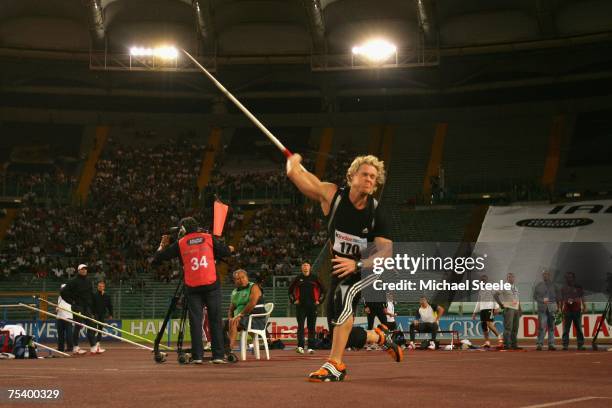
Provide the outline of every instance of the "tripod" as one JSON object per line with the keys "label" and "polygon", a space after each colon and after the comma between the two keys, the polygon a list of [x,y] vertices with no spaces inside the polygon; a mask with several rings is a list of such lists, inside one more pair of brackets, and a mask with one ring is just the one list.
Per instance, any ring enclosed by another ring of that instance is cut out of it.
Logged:
{"label": "tripod", "polygon": [[[179,305],[181,305],[179,328],[176,347],[177,357],[179,364],[189,364],[192,360],[192,349],[183,349],[183,343],[186,325],[188,309],[185,300],[185,287],[182,279],[180,278],[161,327],[155,338],[153,351],[154,353],[154,361],[158,363],[162,363],[166,361],[168,353],[159,351],[159,347],[167,326],[172,317],[172,315]],[[237,356],[226,347],[225,353],[229,362],[234,363],[238,361]],[[226,334],[225,344],[229,344],[229,339]]]}
{"label": "tripod", "polygon": [[608,325],[612,323],[612,294],[610,294],[608,298],[606,306],[598,322],[596,329],[595,334],[592,341],[592,348],[594,351],[598,350],[598,346],[597,342],[598,336],[601,331],[604,324],[606,324],[606,320],[608,321]]}
{"label": "tripod", "polygon": [[182,346],[187,315],[187,309],[184,302],[184,284],[181,278],[178,283],[161,327],[155,338],[153,351],[155,362],[162,363],[166,361],[168,353],[159,351],[159,347],[167,326],[180,300],[183,298],[177,343],[176,349],[178,356],[178,362],[181,364],[189,363],[191,358],[191,350],[183,350]]}

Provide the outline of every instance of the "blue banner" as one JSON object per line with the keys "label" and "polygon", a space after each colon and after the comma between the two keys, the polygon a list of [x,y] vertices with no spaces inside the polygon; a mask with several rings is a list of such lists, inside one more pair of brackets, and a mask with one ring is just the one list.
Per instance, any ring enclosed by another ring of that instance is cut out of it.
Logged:
{"label": "blue banner", "polygon": [[[7,324],[15,324],[23,326],[26,332],[30,335],[34,337],[35,341],[42,342],[57,342],[57,337],[56,320],[40,320],[36,321],[28,320],[19,320],[15,321],[8,321]],[[104,322],[120,329],[122,328],[122,320],[109,320]],[[106,341],[119,341],[104,333],[101,337]],[[80,339],[86,339],[85,331],[81,329]],[[121,336],[121,332],[115,331],[111,333],[118,336]],[[104,332],[111,332],[110,328],[104,328]]]}
{"label": "blue banner", "polygon": [[[444,331],[457,331],[460,338],[483,338],[482,326],[478,317],[474,321],[469,315],[461,316],[443,316],[439,322],[439,330]],[[410,322],[415,319],[414,317],[398,316],[396,319],[397,329],[408,332],[410,328]],[[500,314],[495,317],[495,327],[501,334],[503,331],[503,318]],[[437,338],[450,338],[450,334],[439,334]],[[366,327],[367,323],[362,323],[358,326]],[[428,337],[431,335],[426,333],[422,337]],[[419,334],[417,332],[417,338],[419,338]]]}

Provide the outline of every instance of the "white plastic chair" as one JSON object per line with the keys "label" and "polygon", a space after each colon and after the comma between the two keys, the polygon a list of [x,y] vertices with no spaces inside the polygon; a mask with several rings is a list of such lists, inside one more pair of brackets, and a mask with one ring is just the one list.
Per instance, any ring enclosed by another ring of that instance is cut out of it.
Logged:
{"label": "white plastic chair", "polygon": [[[274,308],[274,303],[266,303],[264,306],[266,313],[253,314],[249,315],[248,325],[246,330],[242,331],[240,340],[241,354],[241,359],[246,361],[247,347],[247,338],[248,334],[252,334],[255,357],[258,361],[260,359],[259,338],[261,337],[264,347],[266,355],[266,359],[270,360],[267,337],[265,328],[267,327],[268,320]],[[253,318],[260,318],[265,317],[263,329],[259,330],[254,329],[251,327]]]}

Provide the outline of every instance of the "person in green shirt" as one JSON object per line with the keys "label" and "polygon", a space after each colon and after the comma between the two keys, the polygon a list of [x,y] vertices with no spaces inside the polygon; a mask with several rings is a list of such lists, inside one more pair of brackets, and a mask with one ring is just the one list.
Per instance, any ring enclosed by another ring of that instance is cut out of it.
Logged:
{"label": "person in green shirt", "polygon": [[[265,312],[263,295],[259,285],[249,281],[247,271],[240,269],[233,272],[233,277],[236,288],[232,292],[231,297],[231,301],[228,313],[228,326],[229,346],[230,350],[234,348],[238,331],[246,330],[250,313],[256,314]],[[251,324],[252,328],[260,330],[264,328],[265,322],[265,318],[254,318]]]}

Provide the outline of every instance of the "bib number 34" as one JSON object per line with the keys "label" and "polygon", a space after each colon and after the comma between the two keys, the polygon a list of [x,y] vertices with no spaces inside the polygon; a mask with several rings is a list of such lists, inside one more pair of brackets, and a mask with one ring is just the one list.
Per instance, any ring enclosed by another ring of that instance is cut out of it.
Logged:
{"label": "bib number 34", "polygon": [[196,271],[194,270],[198,270],[200,267],[207,268],[208,266],[208,262],[206,256],[203,256],[199,259],[196,257],[191,258],[190,262],[191,264],[191,270]]}

